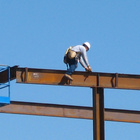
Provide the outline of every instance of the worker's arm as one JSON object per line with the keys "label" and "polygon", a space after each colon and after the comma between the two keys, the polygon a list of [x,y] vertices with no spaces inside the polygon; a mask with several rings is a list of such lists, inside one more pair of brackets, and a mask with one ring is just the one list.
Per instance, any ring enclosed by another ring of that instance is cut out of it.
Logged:
{"label": "worker's arm", "polygon": [[79,61],[82,66],[84,67],[87,72],[91,72],[92,70],[90,66],[88,66],[86,67],[82,58],[82,56]]}
{"label": "worker's arm", "polygon": [[80,61],[82,61],[82,58],[83,58],[84,61],[87,67],[89,66],[89,64],[87,56],[86,50],[83,46],[83,48],[81,48],[81,55],[82,57],[81,59],[80,57]]}
{"label": "worker's arm", "polygon": [[86,69],[86,67],[82,58],[81,56],[79,60],[79,61],[82,66]]}
{"label": "worker's arm", "polygon": [[[81,65],[86,69],[84,70],[91,72],[92,70],[89,64],[87,56],[86,49],[85,48],[81,48],[81,55],[80,60],[79,60]],[[84,65],[86,64],[86,66]],[[83,62],[83,60],[84,60],[84,61]],[[85,61],[85,64],[84,63]]]}

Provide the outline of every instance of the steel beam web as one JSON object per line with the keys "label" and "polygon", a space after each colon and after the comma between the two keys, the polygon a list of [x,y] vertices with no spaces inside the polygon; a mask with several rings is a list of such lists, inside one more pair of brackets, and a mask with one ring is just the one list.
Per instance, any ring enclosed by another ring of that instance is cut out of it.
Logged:
{"label": "steel beam web", "polygon": [[[72,118],[83,119],[88,119],[92,120],[93,118],[93,107],[74,106],[66,105],[51,104],[41,103],[23,102],[11,101],[11,104],[1,107],[0,108],[0,113],[20,114],[27,115],[34,115],[43,116],[62,117]],[[140,123],[140,111],[125,110],[113,109],[109,109],[107,108],[105,109],[104,120],[109,121],[127,122],[134,123]]]}
{"label": "steel beam web", "polygon": [[92,73],[84,72],[79,72],[77,71],[73,73],[73,80],[70,85],[64,75],[66,71],[60,70],[53,70],[43,69],[25,68],[17,68],[16,71],[16,79],[17,83],[36,84],[58,85],[73,86],[92,87],[105,88],[124,89],[131,89],[140,90],[140,75],[123,74],[109,73],[104,73],[90,72]]}

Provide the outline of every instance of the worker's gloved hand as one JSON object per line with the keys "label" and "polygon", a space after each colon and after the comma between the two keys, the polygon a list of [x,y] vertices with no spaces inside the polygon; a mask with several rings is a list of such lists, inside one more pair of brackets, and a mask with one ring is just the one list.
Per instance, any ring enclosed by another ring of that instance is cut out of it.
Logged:
{"label": "worker's gloved hand", "polygon": [[85,67],[85,71],[88,71],[88,69],[89,68]]}
{"label": "worker's gloved hand", "polygon": [[92,70],[90,66],[89,66],[84,69],[88,72],[92,72]]}
{"label": "worker's gloved hand", "polygon": [[88,67],[88,71],[91,72],[92,72],[92,68],[89,66]]}

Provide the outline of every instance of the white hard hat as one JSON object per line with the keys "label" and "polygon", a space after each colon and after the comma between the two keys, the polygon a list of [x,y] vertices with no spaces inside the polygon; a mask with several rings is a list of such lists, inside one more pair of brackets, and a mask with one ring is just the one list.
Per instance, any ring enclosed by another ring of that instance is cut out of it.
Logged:
{"label": "white hard hat", "polygon": [[87,47],[88,47],[89,50],[91,46],[89,42],[86,42],[82,44]]}

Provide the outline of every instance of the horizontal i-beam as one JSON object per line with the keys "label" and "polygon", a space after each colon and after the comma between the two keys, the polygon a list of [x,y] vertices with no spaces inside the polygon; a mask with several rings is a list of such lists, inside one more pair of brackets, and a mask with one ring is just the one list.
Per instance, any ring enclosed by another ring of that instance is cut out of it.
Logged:
{"label": "horizontal i-beam", "polygon": [[70,83],[69,82],[64,76],[64,75],[66,71],[60,70],[51,70],[43,69],[25,68],[17,68],[16,71],[16,79],[17,83],[37,84],[59,85],[77,86],[90,87],[112,88],[121,89],[133,89],[140,90],[140,75],[121,74],[113,73],[104,73],[90,72],[92,73],[84,72],[77,72],[79,71],[74,72],[72,76],[74,80]]}
{"label": "horizontal i-beam", "polygon": [[[15,101],[11,101],[11,104],[1,107],[0,108],[0,113],[20,114],[27,115],[33,115],[44,116],[63,117],[71,118],[84,119],[93,119],[93,107],[72,106],[66,105],[47,104],[41,103],[20,102]],[[127,122],[136,123],[140,123],[140,111],[121,110],[113,109],[105,109],[105,118],[103,118],[107,121],[112,121]]]}

